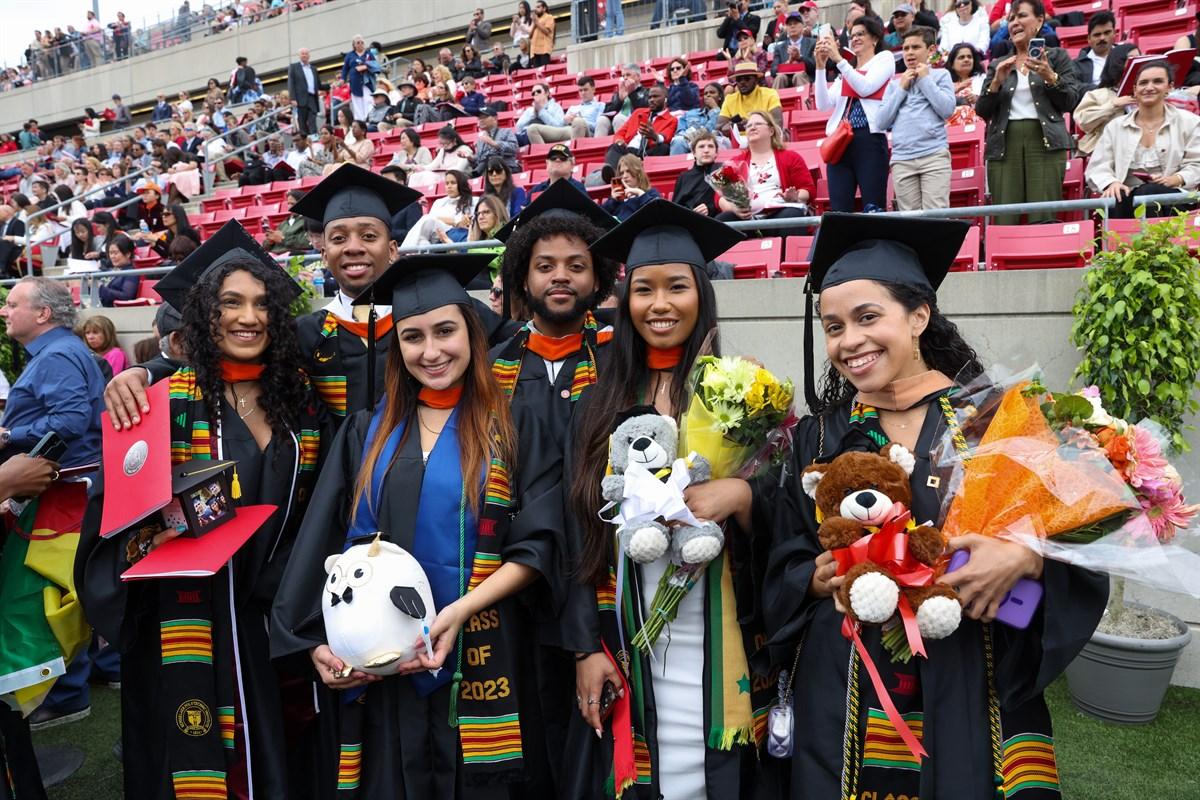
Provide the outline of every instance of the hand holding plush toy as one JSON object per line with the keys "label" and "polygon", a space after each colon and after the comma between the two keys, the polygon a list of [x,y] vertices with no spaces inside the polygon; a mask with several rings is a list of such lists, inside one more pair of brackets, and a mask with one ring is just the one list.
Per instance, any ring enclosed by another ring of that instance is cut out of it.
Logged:
{"label": "hand holding plush toy", "polygon": [[[836,596],[853,623],[883,624],[897,611],[902,594],[914,612],[921,637],[936,640],[951,635],[961,622],[961,605],[953,588],[932,582],[932,568],[944,551],[943,537],[935,527],[909,525],[903,537],[907,539],[904,557],[897,562],[889,550],[887,561],[861,559],[862,546],[852,559],[847,551],[838,563],[856,562],[844,572],[845,579]],[[827,464],[812,464],[803,472],[802,483],[805,492],[815,500],[821,521],[818,536],[821,546],[833,552],[847,548],[896,519],[911,503],[910,477],[916,460],[906,448],[892,442],[879,453],[846,452]]]}

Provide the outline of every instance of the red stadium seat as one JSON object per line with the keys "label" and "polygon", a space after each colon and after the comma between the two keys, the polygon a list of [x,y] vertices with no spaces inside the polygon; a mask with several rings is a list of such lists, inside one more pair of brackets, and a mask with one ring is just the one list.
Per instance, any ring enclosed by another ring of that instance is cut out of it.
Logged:
{"label": "red stadium seat", "polygon": [[780,267],[780,272],[783,277],[802,277],[807,275],[810,267],[810,253],[814,236],[790,236],[785,239],[784,254]]}
{"label": "red stadium seat", "polygon": [[220,210],[224,210],[228,208],[228,200],[226,196],[215,196],[202,199],[200,203],[201,211],[209,213]]}
{"label": "red stadium seat", "polygon": [[983,151],[985,132],[985,126],[981,123],[972,123],[967,125],[957,126],[947,126],[947,132],[948,142],[952,160],[952,168],[959,169],[984,166]]}
{"label": "red stadium seat", "polygon": [[987,269],[1036,269],[1084,267],[1094,252],[1095,224],[1090,219],[1074,222],[1033,225],[988,225],[985,242]]}
{"label": "red stadium seat", "polygon": [[[1106,250],[1114,250],[1130,242],[1134,236],[1140,233],[1144,225],[1163,221],[1163,218],[1129,219],[1116,219],[1110,218],[1105,222],[1101,242],[1102,248]],[[1189,236],[1177,240],[1179,244],[1183,244],[1194,253],[1200,251],[1200,239]],[[1200,212],[1192,212],[1189,216],[1189,226],[1200,230]]]}
{"label": "red stadium seat", "polygon": [[260,190],[259,196],[259,204],[268,206],[273,205],[277,205],[286,199],[287,190],[277,190],[273,188],[265,192]]}
{"label": "red stadium seat", "polygon": [[230,197],[230,209],[244,209],[258,204],[257,186],[243,187],[246,193]]}
{"label": "red stadium seat", "polygon": [[831,112],[799,109],[795,109],[787,113],[786,122],[788,131],[793,142],[814,142],[825,137],[827,123]]}
{"label": "red stadium seat", "polygon": [[1055,12],[1060,15],[1071,12],[1079,12],[1083,14],[1086,20],[1090,18],[1092,14],[1102,10],[1109,10],[1109,0],[1059,0],[1055,5]]}
{"label": "red stadium seat", "polygon": [[1194,32],[1196,4],[1192,3],[1182,7],[1163,9],[1164,3],[1159,0],[1150,4],[1132,2],[1123,4],[1117,10],[1118,27],[1133,38],[1143,53],[1165,52],[1171,48],[1178,37]]}
{"label": "red stadium seat", "polygon": [[570,142],[572,152],[577,163],[592,160],[602,161],[609,147],[612,143],[613,137],[592,137],[576,139]]}
{"label": "red stadium seat", "polygon": [[1060,46],[1071,51],[1076,51],[1087,44],[1088,34],[1086,25],[1078,26],[1061,26],[1056,29],[1056,34],[1059,38]]}
{"label": "red stadium seat", "polygon": [[979,269],[981,234],[979,225],[972,225],[968,231],[963,243],[951,267],[951,271],[975,271]]}
{"label": "red stadium seat", "polygon": [[740,242],[720,256],[718,260],[732,262],[734,266],[734,275],[735,279],[769,278],[779,272],[783,253],[783,239],[778,237],[755,239]]}
{"label": "red stadium seat", "polygon": [[[113,302],[114,307],[120,307],[143,306],[161,304],[162,298],[154,290],[157,280],[148,279],[143,277],[139,282],[138,292],[134,299],[126,300],[117,300]],[[135,260],[135,267],[140,268],[153,265],[141,265]]]}
{"label": "red stadium seat", "polygon": [[950,207],[959,208],[984,205],[985,197],[985,186],[986,172],[981,166],[962,169],[952,170],[950,194]]}
{"label": "red stadium seat", "polygon": [[321,180],[321,176],[308,176],[300,179],[301,188],[310,189],[318,184]]}

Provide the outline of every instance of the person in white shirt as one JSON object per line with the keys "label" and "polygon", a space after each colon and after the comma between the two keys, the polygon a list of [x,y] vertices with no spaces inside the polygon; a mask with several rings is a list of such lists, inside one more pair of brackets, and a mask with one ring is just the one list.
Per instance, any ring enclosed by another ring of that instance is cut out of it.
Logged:
{"label": "person in white shirt", "polygon": [[938,44],[940,51],[947,52],[957,44],[964,43],[970,44],[981,52],[987,52],[991,34],[987,11],[978,0],[955,0],[953,9],[942,17],[940,21]]}
{"label": "person in white shirt", "polygon": [[593,77],[584,75],[577,80],[576,84],[580,92],[580,102],[569,107],[563,121],[571,127],[571,139],[584,138],[594,136],[597,123],[601,117],[605,108],[605,104],[595,98],[595,81]]}

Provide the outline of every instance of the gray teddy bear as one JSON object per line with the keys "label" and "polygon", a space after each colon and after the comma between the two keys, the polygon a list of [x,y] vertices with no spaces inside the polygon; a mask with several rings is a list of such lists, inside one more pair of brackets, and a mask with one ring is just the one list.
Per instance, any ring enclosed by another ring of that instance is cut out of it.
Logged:
{"label": "gray teddy bear", "polygon": [[[602,495],[607,500],[620,504],[624,491],[624,472],[630,463],[636,462],[652,474],[665,470],[659,477],[665,481],[677,457],[678,430],[674,420],[656,413],[648,406],[643,413],[632,413],[641,409],[635,409],[620,422],[610,439],[610,462],[614,474],[604,476],[602,483]],[[717,523],[705,520],[700,527],[679,524],[670,529],[659,520],[652,520],[632,529],[623,525],[618,530],[618,538],[624,552],[637,563],[649,563],[658,559],[671,547],[671,560],[678,565],[706,563],[716,557],[723,547],[723,532]],[[701,456],[696,456],[687,467],[692,484],[711,478],[710,464]]]}

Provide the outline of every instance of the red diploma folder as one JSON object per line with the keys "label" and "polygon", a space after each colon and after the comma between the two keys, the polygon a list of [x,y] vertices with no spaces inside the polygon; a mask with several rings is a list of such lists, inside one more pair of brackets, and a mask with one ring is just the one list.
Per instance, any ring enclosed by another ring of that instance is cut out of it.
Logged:
{"label": "red diploma folder", "polygon": [[158,578],[203,577],[214,575],[233,555],[267,520],[278,507],[273,505],[239,506],[235,517],[212,531],[198,538],[179,536],[157,547],[121,575],[122,581]]}
{"label": "red diploma folder", "polygon": [[172,500],[172,477],[170,443],[169,381],[163,380],[150,387],[147,392],[150,411],[141,415],[141,423],[128,430],[116,431],[107,412],[102,413],[102,459],[105,488],[100,535],[107,538],[167,505]]}
{"label": "red diploma folder", "polygon": [[1197,53],[1196,49],[1175,49],[1164,54],[1144,55],[1134,57],[1127,60],[1124,73],[1118,92],[1118,96],[1126,97],[1133,95],[1135,81],[1134,73],[1143,64],[1153,61],[1167,61],[1175,71],[1172,77],[1174,86],[1179,87],[1183,86],[1184,80]]}

